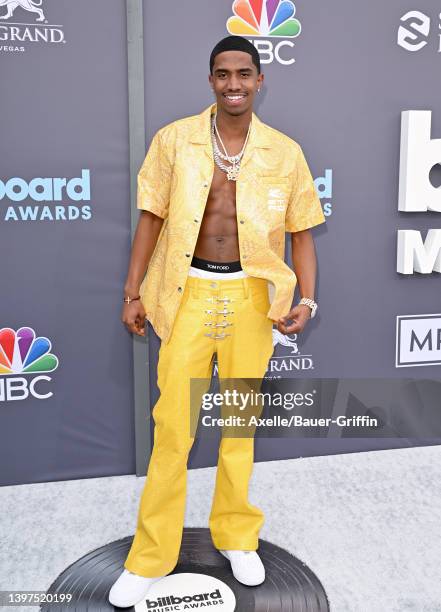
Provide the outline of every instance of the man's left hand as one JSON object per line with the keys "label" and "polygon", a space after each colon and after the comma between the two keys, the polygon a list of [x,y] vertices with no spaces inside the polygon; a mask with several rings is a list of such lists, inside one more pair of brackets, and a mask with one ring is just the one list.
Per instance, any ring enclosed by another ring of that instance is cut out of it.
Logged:
{"label": "man's left hand", "polygon": [[[307,322],[311,317],[311,311],[310,307],[304,304],[299,304],[292,309],[287,315],[279,319],[277,323],[277,328],[282,334],[301,333],[303,330]],[[293,321],[289,325],[288,323],[289,319]]]}

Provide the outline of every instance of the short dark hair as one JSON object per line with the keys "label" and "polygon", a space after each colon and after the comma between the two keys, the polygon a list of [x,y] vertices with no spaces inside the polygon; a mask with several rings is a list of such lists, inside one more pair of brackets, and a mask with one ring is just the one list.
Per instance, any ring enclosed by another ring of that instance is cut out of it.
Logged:
{"label": "short dark hair", "polygon": [[210,59],[210,74],[213,74],[213,69],[215,57],[219,54],[226,51],[242,51],[251,55],[252,61],[256,67],[259,75],[261,73],[260,56],[255,46],[248,40],[240,36],[236,36],[232,35],[225,38],[218,42],[211,52]]}

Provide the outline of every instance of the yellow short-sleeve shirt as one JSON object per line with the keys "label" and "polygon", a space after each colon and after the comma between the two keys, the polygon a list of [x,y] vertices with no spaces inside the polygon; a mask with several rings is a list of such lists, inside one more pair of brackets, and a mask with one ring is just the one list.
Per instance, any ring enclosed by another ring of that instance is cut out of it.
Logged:
{"label": "yellow short-sleeve shirt", "polygon": [[[214,166],[210,130],[210,118],[216,107],[215,103],[200,114],[176,121],[162,128],[155,134],[138,175],[137,207],[141,210],[148,210],[165,220],[140,289],[141,298],[149,321],[158,335],[164,342],[168,342],[183,293],[213,176]],[[253,114],[250,134],[236,185],[236,211],[241,265],[247,274],[269,280],[271,305],[267,316],[275,321],[288,313],[292,303],[296,281],[295,273],[284,263],[285,233],[305,230],[325,221],[321,205],[302,149],[294,140],[265,124]]]}

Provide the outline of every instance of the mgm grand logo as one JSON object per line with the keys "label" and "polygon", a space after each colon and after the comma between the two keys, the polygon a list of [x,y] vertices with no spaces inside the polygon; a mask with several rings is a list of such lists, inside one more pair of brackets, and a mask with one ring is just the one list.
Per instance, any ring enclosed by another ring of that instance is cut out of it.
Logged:
{"label": "mgm grand logo", "polygon": [[[42,7],[43,0],[38,1],[34,0],[0,0],[0,11],[2,7],[6,8],[6,13],[0,15],[0,20],[5,20],[4,24],[0,22],[0,51],[24,51],[27,49],[19,43],[66,43],[63,28],[61,24],[53,25],[49,24]],[[29,20],[33,19],[34,23],[29,23],[18,20],[26,18]]]}

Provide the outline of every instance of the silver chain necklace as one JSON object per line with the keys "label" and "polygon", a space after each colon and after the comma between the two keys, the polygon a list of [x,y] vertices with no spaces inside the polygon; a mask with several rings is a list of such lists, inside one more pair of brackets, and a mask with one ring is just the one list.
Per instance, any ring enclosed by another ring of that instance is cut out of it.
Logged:
{"label": "silver chain necklace", "polygon": [[[236,181],[238,178],[241,162],[249,136],[251,128],[251,121],[250,123],[245,141],[241,151],[236,156],[229,156],[224,145],[218,130],[216,122],[216,118],[217,114],[215,114],[212,120],[211,130],[211,134],[214,159],[217,166],[223,171],[227,173],[227,180],[231,180]],[[220,150],[216,138],[216,133],[220,143],[224,151],[224,155]],[[228,161],[231,165],[226,165],[223,161]]]}

